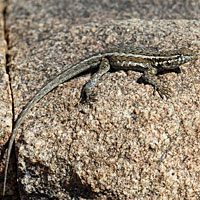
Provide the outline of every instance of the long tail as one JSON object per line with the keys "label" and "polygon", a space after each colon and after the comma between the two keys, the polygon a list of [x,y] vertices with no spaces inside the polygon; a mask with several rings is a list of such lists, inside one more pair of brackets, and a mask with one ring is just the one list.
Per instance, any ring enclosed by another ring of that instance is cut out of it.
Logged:
{"label": "long tail", "polygon": [[37,102],[41,99],[48,93],[55,88],[61,84],[78,75],[81,73],[96,67],[100,62],[102,55],[100,54],[96,56],[94,56],[79,63],[66,70],[60,74],[52,80],[46,85],[42,88],[39,91],[26,105],[23,110],[19,115],[14,125],[10,139],[8,149],[8,151],[5,164],[4,178],[3,193],[3,197],[5,194],[8,169],[8,168],[12,147],[14,142],[18,127],[20,126],[29,110],[31,110]]}

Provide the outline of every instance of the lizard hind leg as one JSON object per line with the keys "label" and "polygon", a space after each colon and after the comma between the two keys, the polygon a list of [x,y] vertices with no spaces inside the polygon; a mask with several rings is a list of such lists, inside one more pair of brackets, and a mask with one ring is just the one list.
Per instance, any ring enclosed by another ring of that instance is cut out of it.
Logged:
{"label": "lizard hind leg", "polygon": [[108,59],[104,57],[105,58],[102,58],[98,71],[91,76],[90,80],[86,83],[82,89],[81,94],[81,96],[79,102],[82,103],[87,103],[91,101],[96,101],[95,96],[96,95],[92,92],[92,88],[94,88],[97,83],[102,76],[110,70],[110,64]]}
{"label": "lizard hind leg", "polygon": [[158,69],[157,68],[152,66],[153,65],[148,65],[148,69],[145,71],[144,72],[141,78],[147,83],[153,86],[156,91],[157,89],[157,91],[162,98],[165,96],[167,98],[169,98],[171,95],[171,91],[168,87],[163,84],[161,80],[157,77],[158,71]]}

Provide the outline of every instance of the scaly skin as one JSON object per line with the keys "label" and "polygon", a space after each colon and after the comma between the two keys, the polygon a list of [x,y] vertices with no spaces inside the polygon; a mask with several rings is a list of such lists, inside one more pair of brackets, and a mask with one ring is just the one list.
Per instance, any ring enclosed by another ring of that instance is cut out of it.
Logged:
{"label": "scaly skin", "polygon": [[117,70],[131,70],[143,72],[142,78],[148,83],[152,85],[158,91],[161,96],[169,97],[170,93],[170,89],[162,84],[161,80],[156,77],[158,73],[163,71],[175,69],[194,58],[194,56],[192,53],[185,50],[162,52],[155,51],[155,48],[149,51],[142,49],[138,49],[130,47],[126,47],[124,50],[119,49],[104,53],[96,55],[84,60],[61,73],[42,88],[38,92],[26,105],[23,110],[20,114],[15,122],[10,139],[8,148],[8,152],[6,160],[4,176],[3,196],[5,195],[8,166],[11,152],[14,140],[18,129],[28,112],[33,108],[36,103],[48,93],[62,83],[67,81],[80,74],[83,72],[88,71],[94,68],[98,68],[98,71],[91,78],[87,84],[83,87],[81,95],[81,102],[90,101],[92,95],[91,90],[96,84],[101,77],[112,68],[112,69]]}

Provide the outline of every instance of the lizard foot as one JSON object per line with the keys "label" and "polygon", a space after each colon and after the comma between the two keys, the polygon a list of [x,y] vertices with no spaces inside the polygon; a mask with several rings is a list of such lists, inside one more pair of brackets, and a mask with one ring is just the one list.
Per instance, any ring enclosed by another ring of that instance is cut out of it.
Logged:
{"label": "lizard foot", "polygon": [[96,97],[95,99],[96,95],[95,93],[90,93],[89,95],[84,92],[83,91],[79,100],[76,105],[76,106],[80,104],[91,104],[89,103],[97,101]]}
{"label": "lizard foot", "polygon": [[172,93],[170,88],[165,86],[162,87],[157,89],[158,92],[161,98],[162,98],[166,97],[167,99],[171,97],[171,93]]}

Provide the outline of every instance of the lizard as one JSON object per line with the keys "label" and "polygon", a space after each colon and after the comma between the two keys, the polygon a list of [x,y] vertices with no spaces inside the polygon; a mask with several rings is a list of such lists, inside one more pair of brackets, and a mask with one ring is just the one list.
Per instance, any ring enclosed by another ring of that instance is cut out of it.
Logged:
{"label": "lizard", "polygon": [[169,97],[171,92],[167,86],[163,85],[161,80],[157,75],[162,72],[166,71],[175,70],[179,68],[179,66],[193,59],[195,55],[190,50],[184,49],[175,50],[163,52],[152,49],[148,51],[144,49],[129,47],[120,48],[102,53],[97,54],[83,60],[60,73],[55,78],[50,81],[36,93],[33,97],[25,106],[15,122],[11,134],[7,151],[7,155],[5,163],[3,193],[3,197],[5,194],[8,169],[9,162],[12,148],[17,132],[17,130],[22,123],[27,114],[34,106],[38,102],[48,93],[61,84],[85,72],[90,71],[93,69],[97,69],[97,72],[93,74],[88,82],[84,86],[81,92],[80,103],[88,102],[93,99],[92,89],[103,75],[111,69],[116,70],[131,70],[138,71],[143,73],[141,77],[145,82],[153,86],[155,90],[157,90],[161,97]]}

